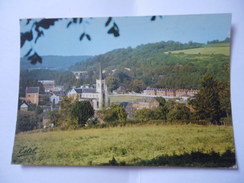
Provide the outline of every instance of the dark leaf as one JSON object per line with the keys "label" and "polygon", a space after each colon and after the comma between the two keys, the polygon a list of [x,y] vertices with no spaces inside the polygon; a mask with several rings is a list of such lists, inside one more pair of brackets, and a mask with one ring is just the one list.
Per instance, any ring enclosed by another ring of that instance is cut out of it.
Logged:
{"label": "dark leaf", "polygon": [[119,29],[116,23],[113,24],[113,25],[116,31],[119,31]]}
{"label": "dark leaf", "polygon": [[30,23],[31,19],[27,19],[26,24],[27,25]]}
{"label": "dark leaf", "polygon": [[115,31],[114,34],[115,37],[118,37],[120,35],[118,31]]}
{"label": "dark leaf", "polygon": [[41,27],[45,29],[48,29],[49,27],[54,25],[56,21],[60,20],[58,19],[43,19],[38,22],[36,24],[37,27]]}
{"label": "dark leaf", "polygon": [[82,35],[81,33],[80,40],[81,41],[85,35],[85,33],[83,33]]}
{"label": "dark leaf", "polygon": [[39,27],[36,27],[35,29],[37,33],[37,38],[36,36],[35,43],[36,43],[39,38],[44,35],[44,32],[40,30],[39,31]]}
{"label": "dark leaf", "polygon": [[111,27],[108,31],[107,33],[110,34],[114,34],[115,30],[114,27]]}
{"label": "dark leaf", "polygon": [[42,63],[42,58],[35,52],[33,55],[28,57],[28,60],[32,61],[31,62],[31,64],[36,64],[37,62]]}
{"label": "dark leaf", "polygon": [[77,18],[73,18],[73,22],[76,23],[77,23]]}
{"label": "dark leaf", "polygon": [[32,51],[32,47],[24,56],[25,57],[29,56]]}
{"label": "dark leaf", "polygon": [[109,25],[112,19],[112,17],[109,17],[105,24],[106,27]]}
{"label": "dark leaf", "polygon": [[72,23],[72,21],[69,21],[68,25],[67,23],[67,29]]}
{"label": "dark leaf", "polygon": [[157,16],[152,16],[151,19],[151,21],[155,21],[156,17]]}
{"label": "dark leaf", "polygon": [[29,32],[21,33],[21,46],[22,48],[25,43],[25,41],[30,41],[34,38],[33,37],[32,31]]}
{"label": "dark leaf", "polygon": [[86,34],[87,39],[90,41],[91,41],[91,39],[90,35]]}
{"label": "dark leaf", "polygon": [[79,18],[79,23],[82,23],[83,19],[84,18]]}
{"label": "dark leaf", "polygon": [[118,37],[119,35],[119,31],[113,27],[108,30],[108,34],[113,34],[115,36],[113,37]]}

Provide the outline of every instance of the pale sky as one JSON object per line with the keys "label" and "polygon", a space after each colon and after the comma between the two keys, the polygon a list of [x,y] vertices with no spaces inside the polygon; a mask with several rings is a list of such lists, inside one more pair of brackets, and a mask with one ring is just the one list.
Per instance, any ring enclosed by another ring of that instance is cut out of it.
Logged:
{"label": "pale sky", "polygon": [[[70,19],[64,19],[61,21],[56,22],[55,26],[50,27],[49,29],[44,31],[45,35],[38,40],[36,44],[28,42],[27,41],[21,51],[21,56],[25,55],[31,44],[40,56],[48,55],[72,56],[81,55],[96,55],[108,52],[114,49],[120,48],[135,47],[142,44],[152,43],[171,40],[186,43],[190,41],[202,43],[213,40],[223,40],[227,37],[230,37],[231,19],[231,14],[212,14],[208,15],[192,15],[170,16],[164,16],[161,18],[157,17],[155,21],[150,21],[150,17],[116,17],[112,19],[117,23],[120,30],[120,37],[114,37],[106,33],[111,26],[105,27],[106,18],[92,18],[94,19],[85,18],[82,24],[72,24],[68,29],[66,26]],[[90,41],[84,38],[81,42],[79,38],[84,31],[90,35],[92,40]],[[21,21],[20,26],[21,32],[25,32],[31,28],[25,25],[25,21]]]}

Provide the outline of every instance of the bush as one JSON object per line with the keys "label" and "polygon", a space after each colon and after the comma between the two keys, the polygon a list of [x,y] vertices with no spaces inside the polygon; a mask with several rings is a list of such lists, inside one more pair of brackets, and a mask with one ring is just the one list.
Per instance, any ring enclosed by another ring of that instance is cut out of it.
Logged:
{"label": "bush", "polygon": [[189,108],[187,107],[183,104],[175,104],[173,108],[171,109],[167,115],[167,120],[171,121],[178,120],[189,120],[190,118],[191,113]]}
{"label": "bush", "polygon": [[122,106],[113,104],[113,106],[112,104],[109,108],[99,111],[98,113],[103,120],[107,122],[118,121],[125,121],[127,118],[127,114],[125,110]]}
{"label": "bush", "polygon": [[73,121],[75,127],[76,122],[77,122],[79,126],[84,126],[88,119],[92,117],[94,114],[94,110],[89,101],[76,101],[72,106],[70,113],[72,121]]}
{"label": "bush", "polygon": [[38,123],[41,119],[34,113],[36,112],[29,112],[31,111],[26,112],[22,111],[18,113],[16,129],[16,133],[27,131],[33,130],[33,129],[37,128],[38,124]]}

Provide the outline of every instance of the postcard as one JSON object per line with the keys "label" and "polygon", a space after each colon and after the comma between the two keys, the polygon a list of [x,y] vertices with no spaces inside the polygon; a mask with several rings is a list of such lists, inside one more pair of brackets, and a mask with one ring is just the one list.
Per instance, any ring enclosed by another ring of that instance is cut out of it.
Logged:
{"label": "postcard", "polygon": [[143,166],[213,168],[236,168],[236,161],[230,97],[230,57],[231,35],[231,14],[202,14],[198,15],[173,15],[129,17],[115,17],[39,18],[20,19],[20,75],[18,105],[15,140],[13,149],[12,164],[31,165],[74,166]]}

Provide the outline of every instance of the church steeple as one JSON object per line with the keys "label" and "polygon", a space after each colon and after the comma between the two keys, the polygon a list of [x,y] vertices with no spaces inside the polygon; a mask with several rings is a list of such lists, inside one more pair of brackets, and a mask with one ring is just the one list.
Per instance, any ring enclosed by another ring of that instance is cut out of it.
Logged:
{"label": "church steeple", "polygon": [[102,67],[100,62],[99,71],[99,80],[100,80],[104,79],[102,77]]}

